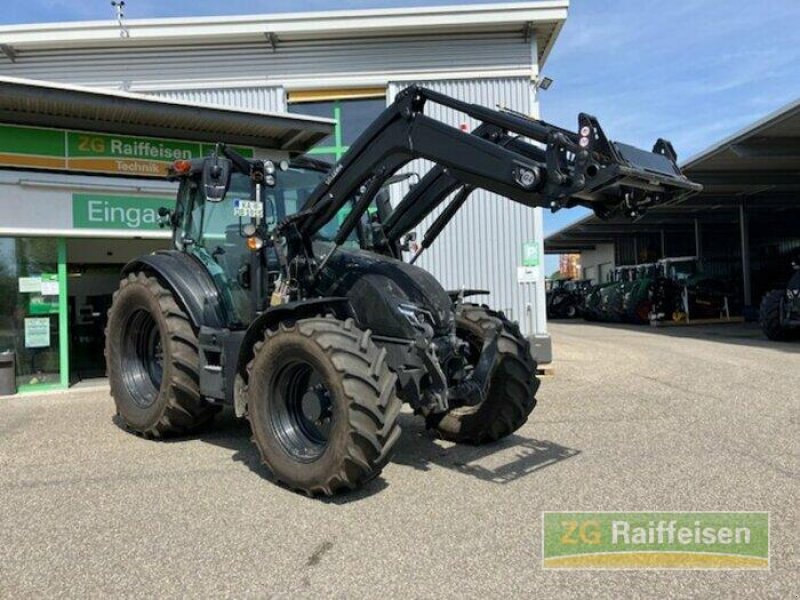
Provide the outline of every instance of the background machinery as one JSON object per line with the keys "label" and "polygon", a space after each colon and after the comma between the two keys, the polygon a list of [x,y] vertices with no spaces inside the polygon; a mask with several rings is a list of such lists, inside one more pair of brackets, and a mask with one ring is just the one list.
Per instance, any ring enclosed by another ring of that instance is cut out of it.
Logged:
{"label": "background machinery", "polygon": [[[474,290],[445,291],[429,273],[402,260],[411,229],[450,198],[423,239],[415,256],[426,249],[476,188],[486,189],[523,204],[558,209],[581,205],[604,215],[618,210],[634,216],[648,207],[700,189],[681,174],[670,144],[659,139],[652,153],[608,140],[594,117],[579,115],[577,134],[519,114],[472,105],[414,85],[401,92],[332,168],[307,160],[285,163],[245,159],[223,145],[204,160],[176,161],[172,175],[180,182],[176,206],[161,213],[173,230],[173,249],[142,257],[128,264],[109,313],[106,343],[107,368],[118,413],[127,427],[148,438],[187,433],[208,422],[223,403],[234,404],[237,415],[249,418],[255,444],[274,479],[311,496],[359,487],[379,474],[399,436],[398,413],[407,402],[439,436],[458,442],[479,444],[505,437],[525,423],[536,402],[536,367],[527,338],[503,314],[467,301]],[[390,206],[384,187],[405,164],[420,157],[435,165],[396,207]],[[438,103],[483,122],[470,134],[426,116],[426,103]]]}
{"label": "background machinery", "polygon": [[800,338],[800,256],[791,263],[795,272],[785,288],[773,290],[766,294],[762,301],[760,308],[760,322],[762,330],[769,339],[777,341],[785,341]]}
{"label": "background machinery", "polygon": [[582,315],[587,295],[592,286],[590,280],[554,279],[547,279],[546,284],[546,301],[547,319],[554,319],[575,318]]}

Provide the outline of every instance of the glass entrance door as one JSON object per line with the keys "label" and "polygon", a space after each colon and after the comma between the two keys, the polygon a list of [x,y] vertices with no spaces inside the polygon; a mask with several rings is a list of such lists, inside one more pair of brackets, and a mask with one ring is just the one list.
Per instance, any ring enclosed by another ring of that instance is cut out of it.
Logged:
{"label": "glass entrance door", "polygon": [[66,300],[65,261],[65,248],[63,240],[51,238],[0,237],[0,351],[13,351],[16,356],[16,378],[19,391],[35,390],[67,386],[66,366],[63,362],[67,342],[65,314]]}

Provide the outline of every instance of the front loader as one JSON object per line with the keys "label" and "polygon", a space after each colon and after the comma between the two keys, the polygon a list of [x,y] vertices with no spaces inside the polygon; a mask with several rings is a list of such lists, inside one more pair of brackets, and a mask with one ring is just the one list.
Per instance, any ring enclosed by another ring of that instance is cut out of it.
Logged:
{"label": "front loader", "polygon": [[[221,144],[209,158],[176,162],[171,175],[180,182],[176,206],[161,213],[173,230],[173,249],[141,257],[127,265],[109,315],[106,346],[107,367],[117,411],[129,429],[148,438],[185,434],[208,422],[223,404],[233,404],[237,415],[249,418],[255,443],[274,480],[310,495],[327,495],[361,486],[379,474],[399,437],[398,414],[404,402],[437,434],[456,443],[482,444],[507,436],[524,424],[536,403],[536,364],[527,338],[502,313],[468,302],[469,290],[446,292],[431,274],[401,259],[410,230],[452,195],[451,199],[421,243],[426,248],[477,187],[526,205],[558,209],[582,204],[602,215],[621,210],[633,216],[651,206],[700,189],[680,173],[670,144],[659,140],[652,153],[609,141],[594,118],[581,114],[577,134],[509,111],[486,109],[413,85],[400,93],[332,168],[302,158],[290,163],[246,159]],[[421,157],[436,166],[392,209],[384,189],[407,163]],[[470,134],[426,116],[426,103],[436,103],[464,113],[483,123]]]}

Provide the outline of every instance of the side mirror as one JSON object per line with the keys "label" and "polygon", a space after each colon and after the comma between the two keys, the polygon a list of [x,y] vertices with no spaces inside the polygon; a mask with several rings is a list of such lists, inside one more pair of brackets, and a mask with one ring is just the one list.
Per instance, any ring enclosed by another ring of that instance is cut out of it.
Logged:
{"label": "side mirror", "polygon": [[215,203],[220,202],[224,199],[229,186],[232,162],[226,158],[221,158],[216,154],[204,161],[202,177],[202,183],[206,201]]}
{"label": "side mirror", "polygon": [[160,228],[164,228],[173,224],[172,220],[173,210],[163,206],[158,209],[157,213],[159,218],[158,220],[158,224]]}

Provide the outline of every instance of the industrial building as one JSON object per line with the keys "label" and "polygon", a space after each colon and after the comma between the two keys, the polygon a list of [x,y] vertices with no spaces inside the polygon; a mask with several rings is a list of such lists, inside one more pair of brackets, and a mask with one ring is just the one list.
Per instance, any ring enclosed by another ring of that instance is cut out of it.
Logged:
{"label": "industrial building", "polygon": [[681,166],[688,177],[704,185],[703,193],[670,205],[655,207],[633,221],[622,215],[603,220],[591,215],[550,235],[545,240],[545,252],[549,254],[580,253],[581,276],[597,283],[605,281],[615,266],[649,263],[665,257],[698,256],[705,274],[731,282],[745,316],[754,317],[761,299],[767,291],[784,286],[792,274],[791,260],[800,250],[800,104],[799,100],[780,109],[685,161]]}
{"label": "industrial building", "polygon": [[[22,390],[65,387],[78,380],[104,374],[102,327],[121,264],[137,255],[170,245],[170,234],[154,223],[158,206],[171,204],[175,188],[162,177],[172,159],[203,155],[217,140],[236,145],[249,155],[270,158],[305,153],[334,161],[400,90],[414,82],[459,98],[492,107],[498,105],[538,117],[537,80],[567,16],[568,0],[523,3],[202,18],[130,20],[0,26],[0,286],[0,350],[16,350],[18,382]],[[433,272],[447,288],[469,287],[492,290],[491,296],[477,298],[515,318],[546,352],[549,345],[545,320],[542,211],[476,194],[418,264]],[[438,107],[431,115],[456,126],[471,128],[476,123],[462,115]],[[311,136],[292,125],[298,120],[313,124]],[[397,199],[406,191],[407,181],[391,191]],[[418,162],[410,168],[421,173],[426,166]]]}

